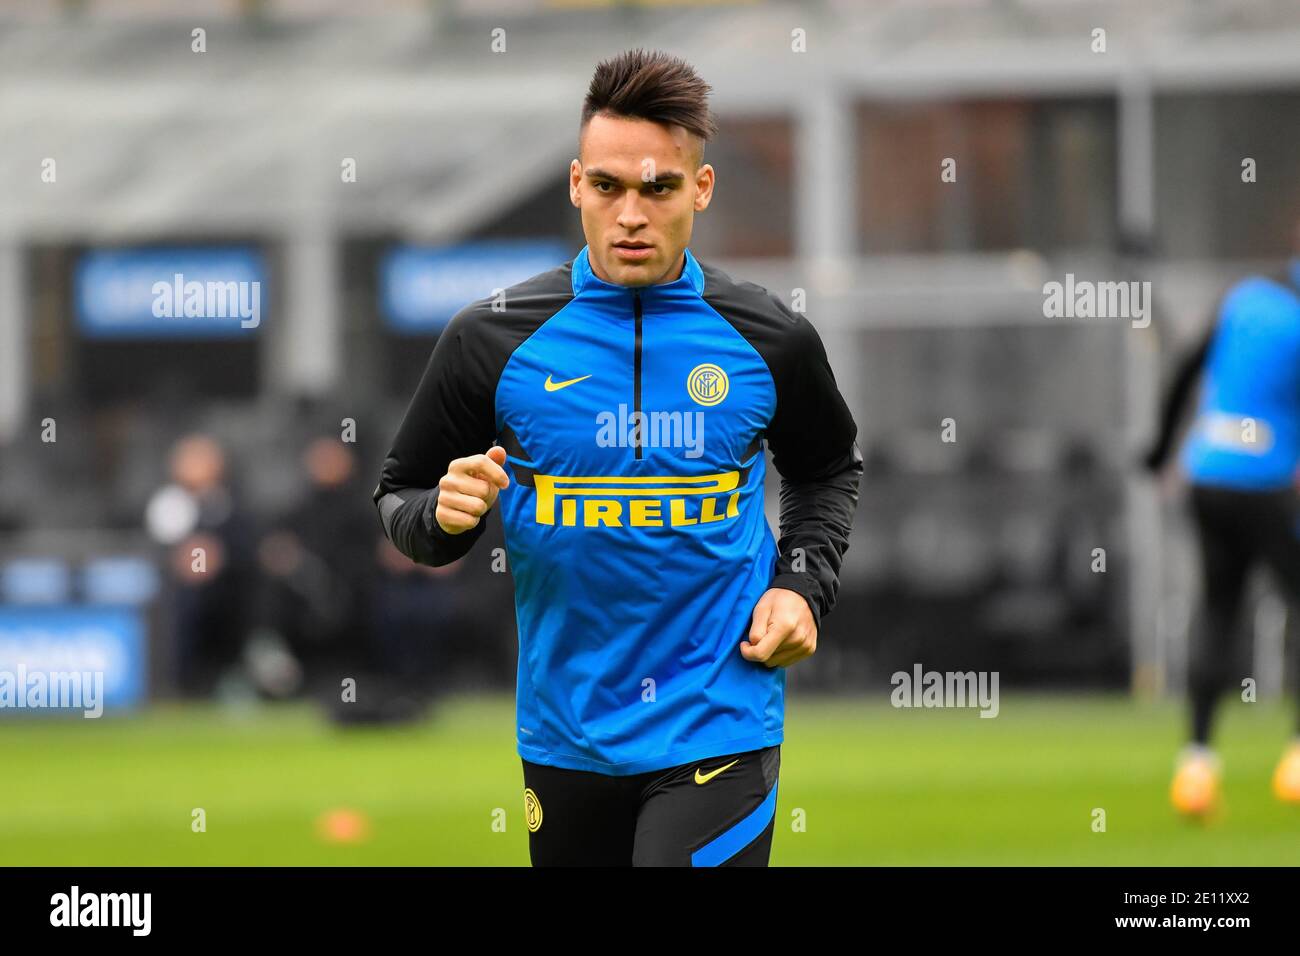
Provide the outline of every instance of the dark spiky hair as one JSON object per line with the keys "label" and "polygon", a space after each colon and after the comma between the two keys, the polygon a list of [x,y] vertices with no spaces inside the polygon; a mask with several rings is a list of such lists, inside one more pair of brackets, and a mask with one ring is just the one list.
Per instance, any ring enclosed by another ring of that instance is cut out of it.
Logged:
{"label": "dark spiky hair", "polygon": [[705,143],[717,133],[717,125],[707,103],[711,87],[683,60],[663,52],[638,49],[627,51],[597,64],[582,109],[579,138],[593,116],[603,114],[639,118],[667,125],[679,125],[699,139],[701,162]]}

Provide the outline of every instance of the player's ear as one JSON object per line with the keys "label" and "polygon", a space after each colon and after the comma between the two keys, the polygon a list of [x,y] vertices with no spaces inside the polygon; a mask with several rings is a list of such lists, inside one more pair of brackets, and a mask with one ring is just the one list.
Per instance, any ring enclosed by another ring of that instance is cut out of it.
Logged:
{"label": "player's ear", "polygon": [[695,212],[706,210],[711,200],[715,181],[715,175],[712,165],[704,164],[696,172],[696,194],[694,204]]}
{"label": "player's ear", "polygon": [[570,199],[572,204],[576,207],[580,208],[581,204],[580,199],[580,187],[582,171],[582,167],[579,159],[576,158],[571,161],[569,176]]}

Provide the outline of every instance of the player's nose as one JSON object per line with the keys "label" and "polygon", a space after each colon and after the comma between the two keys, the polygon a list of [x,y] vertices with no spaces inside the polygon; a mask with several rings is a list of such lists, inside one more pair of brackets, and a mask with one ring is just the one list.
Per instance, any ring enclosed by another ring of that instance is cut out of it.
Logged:
{"label": "player's nose", "polygon": [[619,225],[627,228],[645,224],[648,220],[642,208],[639,195],[633,190],[629,190],[620,209],[618,220]]}

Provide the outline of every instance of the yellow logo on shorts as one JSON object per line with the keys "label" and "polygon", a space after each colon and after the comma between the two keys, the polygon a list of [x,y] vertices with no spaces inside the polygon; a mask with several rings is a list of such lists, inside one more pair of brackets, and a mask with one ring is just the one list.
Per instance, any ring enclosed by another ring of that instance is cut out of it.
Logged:
{"label": "yellow logo on shorts", "polygon": [[692,369],[687,378],[687,390],[693,400],[704,406],[713,406],[722,402],[727,396],[729,389],[729,379],[725,372],[715,364],[701,364]]}
{"label": "yellow logo on shorts", "polygon": [[531,788],[526,788],[524,795],[525,814],[527,827],[530,832],[536,832],[542,824],[543,812],[539,799]]}
{"label": "yellow logo on shorts", "polygon": [[700,785],[706,784],[715,777],[739,762],[739,758],[723,766],[707,773],[702,773],[702,768],[697,768],[695,774],[695,782]]}

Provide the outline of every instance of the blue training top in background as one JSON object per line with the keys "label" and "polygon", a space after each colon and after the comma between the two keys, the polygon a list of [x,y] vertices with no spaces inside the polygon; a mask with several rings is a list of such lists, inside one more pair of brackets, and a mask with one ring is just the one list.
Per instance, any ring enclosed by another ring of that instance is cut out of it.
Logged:
{"label": "blue training top in background", "polygon": [[1264,277],[1249,277],[1233,287],[1224,298],[1207,361],[1196,422],[1190,432],[1182,454],[1182,464],[1194,483],[1254,491],[1275,490],[1292,485],[1300,458],[1300,291],[1300,258],[1290,262],[1291,287]]}

